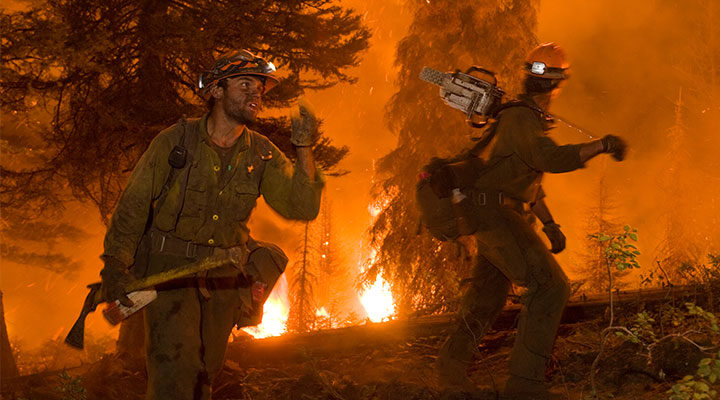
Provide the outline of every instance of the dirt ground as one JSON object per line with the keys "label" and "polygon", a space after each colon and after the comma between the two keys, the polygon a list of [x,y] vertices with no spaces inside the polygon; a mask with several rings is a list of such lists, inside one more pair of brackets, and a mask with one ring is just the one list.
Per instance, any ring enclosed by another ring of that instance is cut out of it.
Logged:
{"label": "dirt ground", "polygon": [[[251,400],[290,399],[294,400],[429,399],[496,399],[507,378],[507,366],[516,330],[509,327],[491,331],[481,342],[469,375],[477,387],[476,391],[439,390],[433,363],[449,328],[448,318],[437,317],[419,322],[398,321],[257,340],[242,337],[229,344],[226,363],[215,382],[213,400]],[[685,340],[672,336],[652,348],[652,358],[648,348],[610,335],[596,367],[595,384],[599,399],[636,400],[670,399],[668,391],[677,380],[696,371],[698,362],[703,356],[696,347]],[[126,362],[113,355],[106,355],[98,361],[65,371],[47,371],[3,382],[3,399],[32,400],[139,400],[144,398],[146,376],[142,362]],[[570,400],[592,400],[591,367],[600,350],[601,332],[607,325],[607,315],[561,325],[550,365],[545,373],[554,390]],[[617,310],[616,324],[629,326],[637,311],[633,309]],[[696,343],[708,347],[719,346],[717,336],[696,334],[690,338]],[[690,327],[677,326],[676,331],[686,330]]]}

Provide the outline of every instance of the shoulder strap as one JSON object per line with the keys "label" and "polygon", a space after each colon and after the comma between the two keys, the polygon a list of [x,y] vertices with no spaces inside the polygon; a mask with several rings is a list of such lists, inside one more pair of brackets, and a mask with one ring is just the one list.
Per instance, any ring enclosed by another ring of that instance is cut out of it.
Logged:
{"label": "shoulder strap", "polygon": [[519,100],[514,100],[501,104],[493,113],[492,115],[495,120],[490,126],[486,134],[478,139],[478,141],[469,151],[470,155],[477,157],[485,147],[487,147],[494,137],[495,137],[499,120],[498,115],[499,117],[500,112],[506,109],[514,107],[526,107],[531,109],[544,115],[545,113],[541,110]]}
{"label": "shoulder strap", "polygon": [[[188,131],[187,120],[183,115],[178,123],[183,131],[178,145],[174,148],[167,162],[171,164],[171,169],[159,196],[154,209],[154,215],[160,210],[167,198],[169,190],[177,179],[179,171],[185,168],[186,175],[189,175],[190,167],[193,163],[193,159],[199,140],[199,136],[197,124]],[[185,152],[185,160],[182,165],[174,164],[171,161],[172,154],[179,151]],[[182,182],[181,192],[184,193],[187,185],[187,176]],[[183,147],[187,136],[189,147]],[[177,213],[182,209],[182,203],[181,204]],[[184,201],[184,196],[180,196],[182,202]]]}

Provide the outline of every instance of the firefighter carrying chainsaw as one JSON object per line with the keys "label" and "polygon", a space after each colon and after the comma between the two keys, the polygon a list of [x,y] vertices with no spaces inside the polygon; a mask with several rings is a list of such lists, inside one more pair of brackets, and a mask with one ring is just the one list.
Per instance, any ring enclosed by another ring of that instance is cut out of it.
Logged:
{"label": "firefighter carrying chainsaw", "polygon": [[[324,179],[320,170],[315,168],[311,147],[317,131],[317,120],[308,106],[302,102],[292,117],[292,142],[297,148],[297,161],[295,165],[264,136],[248,128],[262,107],[262,96],[278,83],[273,64],[242,49],[218,58],[211,70],[200,75],[199,88],[206,98],[209,112],[200,119],[183,120],[163,131],[155,138],[136,166],[113,214],[104,242],[102,285],[98,297],[110,302],[117,301],[116,308],[129,313],[135,306],[129,291],[147,286],[150,277],[157,297],[144,307],[148,382],[147,399],[183,400],[210,399],[212,381],[222,367],[228,338],[233,326],[257,325],[262,314],[262,304],[285,267],[287,259],[277,246],[254,241],[249,235],[247,223],[259,195],[284,218],[310,220],[317,216]],[[88,299],[85,305],[94,309],[96,302]],[[123,313],[116,310],[109,317]]]}
{"label": "firefighter carrying chainsaw", "polygon": [[[472,390],[475,386],[466,376],[480,340],[504,307],[512,283],[525,288],[516,338],[509,365],[509,376],[503,395],[511,399],[543,399],[556,397],[546,386],[545,373],[562,313],[569,295],[568,279],[551,253],[560,253],[565,247],[565,237],[546,205],[541,182],[544,173],[563,173],[582,168],[588,160],[602,153],[609,153],[618,161],[624,160],[626,145],[621,138],[611,135],[581,144],[559,145],[547,136],[553,122],[549,109],[552,101],[559,92],[561,83],[568,78],[568,64],[564,51],[554,43],[543,43],[529,53],[524,68],[524,91],[515,102],[501,103],[503,92],[490,81],[474,78],[472,71],[489,72],[477,67],[467,73],[444,74],[428,69],[421,74],[422,79],[441,86],[441,95],[447,104],[464,111],[469,122],[475,126],[473,114],[490,116],[492,122],[477,145],[454,159],[435,159],[422,171],[417,195],[423,221],[433,235],[442,240],[453,240],[459,236],[473,234],[476,240],[478,252],[470,279],[465,280],[464,291],[454,328],[440,350],[436,365],[441,386]],[[530,224],[529,212],[539,220],[551,246],[549,250]]]}

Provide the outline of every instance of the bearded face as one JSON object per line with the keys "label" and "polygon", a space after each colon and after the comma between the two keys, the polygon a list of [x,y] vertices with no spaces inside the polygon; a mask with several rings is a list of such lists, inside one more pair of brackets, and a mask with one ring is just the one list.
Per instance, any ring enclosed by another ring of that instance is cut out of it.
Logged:
{"label": "bearded face", "polygon": [[262,109],[262,94],[264,91],[264,84],[259,78],[252,76],[239,76],[227,80],[227,85],[223,90],[223,96],[220,102],[224,112],[227,116],[240,124],[248,124],[256,121],[258,112]]}

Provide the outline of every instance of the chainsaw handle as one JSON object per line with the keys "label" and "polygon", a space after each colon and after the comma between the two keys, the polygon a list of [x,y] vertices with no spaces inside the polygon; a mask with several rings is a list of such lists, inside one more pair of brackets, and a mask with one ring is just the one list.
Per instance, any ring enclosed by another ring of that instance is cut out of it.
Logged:
{"label": "chainsaw handle", "polygon": [[473,65],[467,69],[465,73],[469,75],[473,72],[480,72],[486,74],[491,77],[492,77],[493,81],[493,85],[497,85],[497,79],[494,72],[491,71],[479,66]]}

